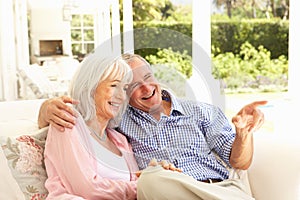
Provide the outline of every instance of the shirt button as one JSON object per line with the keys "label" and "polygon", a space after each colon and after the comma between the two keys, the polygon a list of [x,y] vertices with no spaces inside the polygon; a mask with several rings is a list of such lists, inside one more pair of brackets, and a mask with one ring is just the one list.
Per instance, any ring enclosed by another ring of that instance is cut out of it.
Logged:
{"label": "shirt button", "polygon": [[174,159],[172,163],[172,165],[173,163],[175,167],[178,167],[178,160],[176,159]]}

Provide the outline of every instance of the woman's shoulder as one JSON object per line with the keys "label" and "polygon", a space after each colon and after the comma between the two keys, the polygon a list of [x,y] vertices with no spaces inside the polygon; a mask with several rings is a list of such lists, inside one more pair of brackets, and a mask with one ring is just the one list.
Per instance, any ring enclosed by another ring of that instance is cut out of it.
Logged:
{"label": "woman's shoulder", "polygon": [[109,135],[115,139],[120,140],[127,140],[127,138],[121,133],[115,129],[111,128],[107,128],[106,130]]}

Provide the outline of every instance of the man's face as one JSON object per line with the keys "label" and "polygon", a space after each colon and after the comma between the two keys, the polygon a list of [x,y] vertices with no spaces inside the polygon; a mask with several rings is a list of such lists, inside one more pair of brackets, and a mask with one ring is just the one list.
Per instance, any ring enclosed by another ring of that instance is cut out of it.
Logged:
{"label": "man's face", "polygon": [[133,71],[133,79],[127,91],[127,95],[128,95],[130,99],[129,102],[130,105],[143,111],[148,112],[155,111],[160,105],[162,100],[161,95],[161,89],[150,68],[149,64],[137,58],[134,59],[134,60],[129,63]]}

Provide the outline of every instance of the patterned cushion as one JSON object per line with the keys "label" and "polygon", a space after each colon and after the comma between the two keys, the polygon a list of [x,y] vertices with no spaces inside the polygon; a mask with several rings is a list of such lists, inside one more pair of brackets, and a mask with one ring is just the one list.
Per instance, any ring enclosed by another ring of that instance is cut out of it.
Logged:
{"label": "patterned cushion", "polygon": [[45,199],[48,193],[44,185],[47,176],[45,168],[43,161],[43,155],[46,137],[47,135],[48,127],[35,131],[37,132],[33,133],[14,137],[0,136],[0,142],[1,146],[12,174],[19,186],[24,195],[26,200],[37,199],[41,200]]}

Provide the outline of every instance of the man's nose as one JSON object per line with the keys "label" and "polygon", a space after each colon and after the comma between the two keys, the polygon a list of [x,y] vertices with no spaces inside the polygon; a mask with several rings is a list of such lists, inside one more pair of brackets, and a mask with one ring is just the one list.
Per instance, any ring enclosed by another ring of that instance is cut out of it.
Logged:
{"label": "man's nose", "polygon": [[152,91],[152,89],[149,83],[143,81],[140,86],[141,91],[144,93],[146,93],[150,91],[151,89]]}

